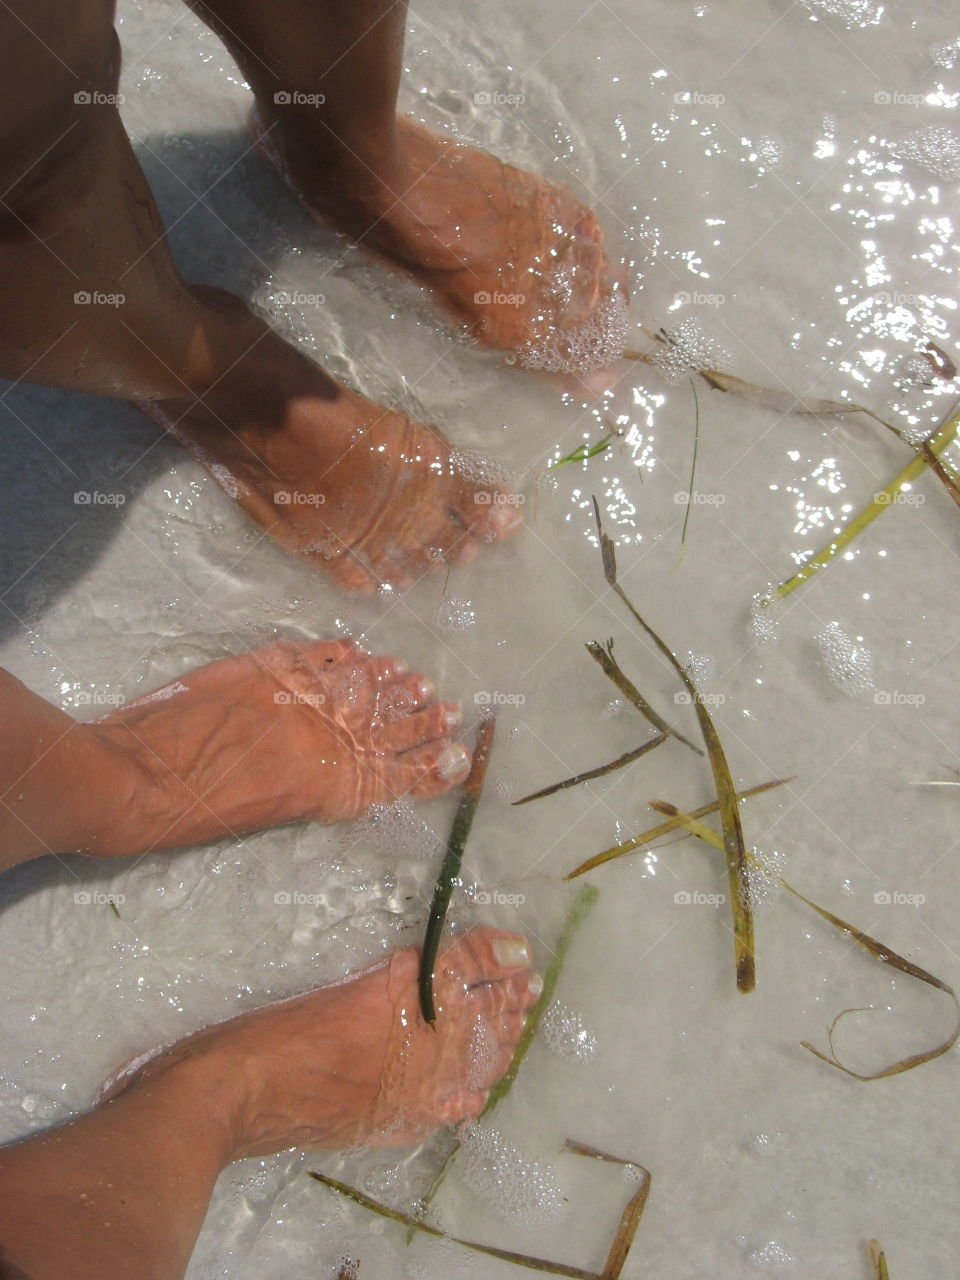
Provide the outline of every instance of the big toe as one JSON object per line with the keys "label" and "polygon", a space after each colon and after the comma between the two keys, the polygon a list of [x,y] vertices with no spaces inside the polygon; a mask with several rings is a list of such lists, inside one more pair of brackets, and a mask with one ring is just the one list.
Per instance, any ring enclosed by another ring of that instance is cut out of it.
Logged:
{"label": "big toe", "polygon": [[[462,494],[458,507],[458,515],[474,538],[489,542],[500,541],[513,535],[523,526],[524,520],[519,508],[523,502],[522,495],[499,489],[469,489]],[[460,550],[465,559],[473,557],[469,543]]]}

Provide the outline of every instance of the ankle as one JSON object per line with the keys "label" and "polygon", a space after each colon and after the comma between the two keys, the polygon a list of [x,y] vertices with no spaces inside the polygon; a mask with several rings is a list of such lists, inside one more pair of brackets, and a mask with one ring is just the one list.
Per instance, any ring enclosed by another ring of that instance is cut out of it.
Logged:
{"label": "ankle", "polygon": [[396,118],[370,123],[351,121],[349,132],[324,121],[315,111],[258,99],[252,118],[254,130],[267,157],[313,206],[336,208],[345,205],[366,210],[375,217],[391,207],[410,183]]}

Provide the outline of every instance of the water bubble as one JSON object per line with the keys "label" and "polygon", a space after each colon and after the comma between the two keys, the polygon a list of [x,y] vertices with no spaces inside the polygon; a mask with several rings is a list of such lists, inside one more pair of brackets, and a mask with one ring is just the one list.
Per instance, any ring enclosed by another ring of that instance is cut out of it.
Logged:
{"label": "water bubble", "polygon": [[832,621],[815,637],[828,678],[839,691],[848,697],[855,697],[874,689],[873,659],[870,651],[862,644],[862,636],[852,640],[842,629],[836,621]]}
{"label": "water bubble", "polygon": [[563,1212],[564,1202],[553,1169],[547,1164],[539,1162],[507,1142],[499,1131],[467,1123],[458,1131],[464,1155],[464,1178],[470,1189],[492,1209],[505,1217],[515,1218],[527,1226],[543,1226],[555,1221]]}
{"label": "water bubble", "polygon": [[373,1196],[387,1196],[396,1191],[400,1181],[402,1166],[398,1163],[377,1165],[369,1171],[363,1180],[363,1189]]}
{"label": "water bubble", "polygon": [[713,660],[711,656],[688,651],[688,661],[683,665],[692,682],[699,685],[708,683],[711,677],[713,669]]}
{"label": "water bubble", "polygon": [[597,1036],[583,1021],[577,1013],[558,1002],[553,1002],[544,1016],[542,1023],[542,1031],[546,1043],[553,1052],[566,1059],[584,1064],[595,1055],[597,1048]]}
{"label": "water bubble", "polygon": [[930,46],[929,55],[932,61],[937,65],[946,69],[952,69],[957,61],[960,61],[960,36],[949,41],[936,43]]}
{"label": "water bubble", "polygon": [[892,154],[898,159],[914,162],[942,180],[951,182],[960,179],[960,134],[944,125],[926,125],[907,134],[900,142],[891,145]]}
{"label": "water bubble", "polygon": [[[590,370],[607,368],[620,358],[624,348],[628,331],[628,307],[622,295],[614,292],[598,305],[587,319],[574,329],[565,328],[551,321],[546,334],[531,340],[518,350],[516,359],[524,368],[552,373],[584,373]],[[565,282],[558,277],[552,287],[562,295]]]}
{"label": "water bubble", "polygon": [[449,634],[453,634],[466,631],[476,623],[476,614],[470,600],[453,597],[448,597],[441,601],[437,608],[436,617],[437,626],[443,631]]}
{"label": "water bubble", "polygon": [[623,699],[613,699],[605,706],[600,715],[600,720],[608,720],[620,716],[625,708],[626,704]]}
{"label": "water bubble", "polygon": [[801,0],[807,9],[840,18],[849,30],[853,28],[879,24],[883,13],[883,5],[871,0]]}
{"label": "water bubble", "polygon": [[751,606],[750,621],[751,629],[760,650],[768,650],[774,648],[779,642],[780,625],[782,614],[782,602],[769,587],[766,591],[755,594]]}
{"label": "water bubble", "polygon": [[499,1044],[495,1035],[485,1020],[478,1016],[473,1029],[468,1052],[469,1058],[467,1082],[470,1089],[479,1091],[489,1084],[499,1051]]}
{"label": "water bubble", "polygon": [[765,852],[753,847],[751,853],[756,865],[748,865],[747,876],[752,904],[756,912],[761,913],[770,907],[780,896],[783,886],[778,877],[782,876],[785,863],[785,856],[779,851]]}
{"label": "water bubble", "polygon": [[778,1269],[792,1263],[794,1259],[785,1249],[774,1241],[770,1241],[749,1255],[750,1263],[759,1268]]}
{"label": "water bubble", "polygon": [[668,342],[659,346],[652,361],[668,382],[677,383],[688,378],[697,371],[710,370],[718,372],[728,371],[733,366],[733,354],[716,339],[706,333],[698,321],[689,316],[667,331]]}
{"label": "water bubble", "polygon": [[417,813],[409,800],[402,798],[389,804],[375,805],[350,826],[342,838],[342,844],[348,848],[360,840],[381,853],[394,856],[401,852],[418,858],[433,856],[440,846],[439,838]]}

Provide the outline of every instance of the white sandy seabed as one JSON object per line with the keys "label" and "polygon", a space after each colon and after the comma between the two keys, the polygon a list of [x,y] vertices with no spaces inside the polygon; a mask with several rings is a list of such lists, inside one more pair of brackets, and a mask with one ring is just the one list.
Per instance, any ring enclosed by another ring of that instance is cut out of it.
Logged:
{"label": "white sandy seabed", "polygon": [[[493,452],[525,486],[529,532],[468,569],[372,604],[345,599],[259,537],[208,476],[127,406],[21,386],[5,399],[3,663],[45,696],[87,717],[268,635],[360,634],[374,649],[401,652],[475,714],[478,692],[500,702],[499,742],[468,858],[470,883],[525,899],[466,913],[529,930],[543,968],[571,893],[559,878],[586,857],[651,825],[650,798],[695,808],[713,796],[707,764],[674,743],[618,774],[516,811],[509,799],[639,745],[649,731],[584,654],[584,641],[614,637],[620,659],[646,694],[694,735],[692,708],[674,702],[678,682],[603,588],[589,499],[594,492],[618,544],[623,581],[644,614],[698,675],[740,786],[791,775],[796,781],[744,807],[745,836],[800,889],[950,983],[958,982],[957,790],[910,785],[956,777],[957,510],[928,474],[841,558],[790,598],[773,628],[751,624],[752,597],[791,574],[911,459],[908,448],[865,416],[831,420],[776,413],[699,388],[701,441],[685,559],[678,554],[695,425],[689,367],[627,369],[612,397],[591,406],[456,340],[429,298],[316,228],[250,150],[244,122],[249,95],[216,40],[178,5],[122,3],[124,115],[162,207],[184,274],[244,292],[337,373],[373,396],[429,415],[465,446]],[[932,4],[768,0],[749,6],[617,0],[455,9],[429,0],[411,16],[402,104],[429,123],[580,187],[602,215],[613,250],[635,264],[634,321],[676,329],[742,376],[785,391],[858,401],[919,436],[933,429],[960,389],[929,374],[928,340],[956,359],[957,32]],[[438,1220],[458,1234],[597,1269],[633,1184],[617,1169],[559,1154],[568,1136],[642,1163],[654,1184],[625,1276],[677,1280],[768,1275],[867,1280],[866,1240],[881,1238],[894,1280],[956,1276],[957,1052],[892,1079],[861,1085],[805,1052],[843,1008],[873,1007],[841,1025],[836,1046],[864,1072],[944,1039],[952,1025],[949,998],[872,960],[768,881],[758,886],[758,990],[736,995],[723,868],[713,852],[688,840],[617,861],[592,875],[600,899],[569,954],[550,1023],[485,1138],[476,1137],[435,1201]],[[450,800],[346,832],[294,827],[126,866],[34,863],[4,879],[2,1137],[21,1136],[86,1108],[102,1075],[125,1058],[206,1021],[336,976],[395,945],[405,924],[417,929],[436,869],[426,852],[451,819]],[[304,1167],[323,1168],[407,1209],[432,1169],[429,1152],[350,1159],[295,1154],[237,1165],[222,1177],[189,1277],[335,1276],[344,1256],[359,1258],[362,1278],[495,1277],[514,1269],[439,1242],[415,1241],[304,1177]],[[606,417],[623,433],[606,456],[547,472],[549,462],[603,436]],[[124,493],[123,506],[74,504],[78,490]],[[103,899],[123,894],[118,920]]]}

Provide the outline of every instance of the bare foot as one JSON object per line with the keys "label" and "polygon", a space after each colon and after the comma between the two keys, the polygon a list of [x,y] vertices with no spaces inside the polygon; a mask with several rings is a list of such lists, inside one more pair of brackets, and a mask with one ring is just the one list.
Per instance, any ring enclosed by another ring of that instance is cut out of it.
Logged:
{"label": "bare foot", "polygon": [[118,854],[173,847],[303,819],[335,822],[351,819],[371,806],[407,795],[424,798],[440,795],[465,776],[471,761],[467,749],[450,741],[461,723],[457,705],[437,701],[433,682],[412,674],[400,659],[367,657],[352,640],[299,645],[285,640],[240,656],[215,662],[85,728],[97,741],[107,762],[133,762],[139,780],[127,804],[117,804],[112,834],[92,852]]}
{"label": "bare foot", "polygon": [[318,162],[317,139],[303,132],[302,120],[272,105],[260,105],[252,123],[262,153],[292,185],[311,210],[434,290],[456,317],[487,345],[517,354],[525,366],[567,373],[610,368],[623,352],[628,299],[623,273],[614,269],[605,255],[598,219],[566,188],[504,163],[485,151],[440,137],[407,118],[398,118],[393,155],[375,174],[367,164],[358,172],[349,154],[339,158],[344,172],[332,168],[327,154]]}
{"label": "bare foot", "polygon": [[147,1086],[159,1074],[189,1063],[197,1077],[217,1082],[215,1108],[223,1115],[231,1136],[232,1158],[270,1154],[296,1145],[323,1148],[406,1146],[421,1142],[437,1129],[479,1115],[491,1087],[505,1073],[543,983],[529,971],[530,953],[523,937],[479,926],[462,937],[439,957],[435,981],[438,1017],[434,1029],[421,1020],[417,999],[418,950],[406,948],[353,980],[248,1013],[204,1030],[170,1047],[128,1076],[123,1069],[103,1086],[102,1097],[109,1100],[128,1088]]}
{"label": "bare foot", "polygon": [[232,297],[209,292],[208,307],[220,313],[216,328],[236,330],[232,344],[240,354],[197,400],[146,402],[140,407],[176,435],[213,474],[238,505],[286,549],[309,560],[348,590],[370,592],[382,584],[404,587],[446,563],[464,564],[475,556],[481,543],[503,539],[522,525],[515,496],[490,462],[455,449],[435,427],[415,423],[404,414],[375,404],[338,383],[257,320]]}

